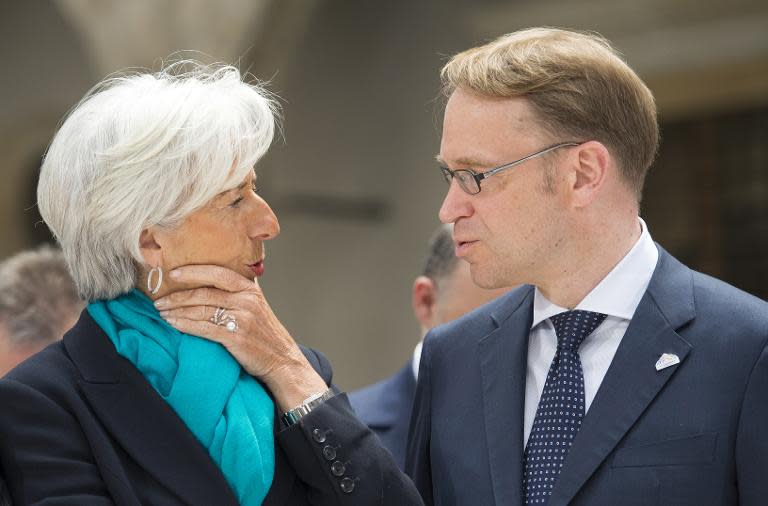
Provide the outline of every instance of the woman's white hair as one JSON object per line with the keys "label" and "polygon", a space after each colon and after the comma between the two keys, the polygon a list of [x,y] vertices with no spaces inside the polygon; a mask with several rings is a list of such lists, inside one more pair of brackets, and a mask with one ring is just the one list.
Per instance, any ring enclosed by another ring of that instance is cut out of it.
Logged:
{"label": "woman's white hair", "polygon": [[237,68],[229,66],[201,64],[187,60],[175,63],[156,73],[137,73],[108,78],[94,87],[70,113],[53,139],[42,166],[38,187],[38,203],[41,214],[62,247],[66,261],[81,297],[87,300],[110,299],[128,291],[136,285],[136,265],[145,263],[139,249],[139,238],[142,230],[152,226],[173,228],[219,193],[239,185],[271,145],[275,129],[277,104],[259,84],[246,84]]}

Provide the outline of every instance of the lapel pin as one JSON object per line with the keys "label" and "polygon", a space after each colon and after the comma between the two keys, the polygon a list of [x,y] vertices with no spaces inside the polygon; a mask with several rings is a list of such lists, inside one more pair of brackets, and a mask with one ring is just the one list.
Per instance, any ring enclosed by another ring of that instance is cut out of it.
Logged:
{"label": "lapel pin", "polygon": [[664,353],[659,358],[655,365],[656,370],[658,371],[680,363],[679,357],[675,354]]}

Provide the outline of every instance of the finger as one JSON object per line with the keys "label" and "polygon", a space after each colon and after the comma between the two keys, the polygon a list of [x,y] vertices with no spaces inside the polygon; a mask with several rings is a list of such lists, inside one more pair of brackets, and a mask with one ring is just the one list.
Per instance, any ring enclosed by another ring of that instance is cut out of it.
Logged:
{"label": "finger", "polygon": [[192,335],[204,338],[224,345],[231,340],[233,334],[221,326],[216,325],[210,322],[183,318],[167,318],[166,321],[172,326],[181,332]]}
{"label": "finger", "polygon": [[[187,307],[181,307],[174,309],[159,311],[162,318],[182,318],[201,321],[211,321],[219,307],[220,306],[189,306]],[[222,308],[226,310],[228,308]]]}
{"label": "finger", "polygon": [[186,265],[170,271],[169,276],[176,281],[195,284],[212,286],[225,291],[234,292],[242,291],[252,287],[252,280],[243,276],[232,270],[216,265]]}
{"label": "finger", "polygon": [[231,292],[209,287],[203,287],[175,292],[156,300],[155,303],[156,308],[163,310],[175,309],[180,307],[201,306],[205,306],[222,307],[226,309],[236,307],[234,296]]}

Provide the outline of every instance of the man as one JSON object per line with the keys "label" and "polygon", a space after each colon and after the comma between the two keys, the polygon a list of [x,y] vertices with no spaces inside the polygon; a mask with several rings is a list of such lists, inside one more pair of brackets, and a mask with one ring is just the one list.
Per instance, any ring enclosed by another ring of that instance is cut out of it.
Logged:
{"label": "man", "polygon": [[638,215],[644,177],[657,151],[658,131],[654,100],[649,90],[605,40],[593,35],[553,29],[533,29],[517,32],[454,56],[441,71],[447,97],[439,159],[450,186],[440,212],[441,221],[453,224],[457,255],[469,263],[473,280],[485,288],[526,284],[473,313],[432,331],[425,340],[410,430],[406,467],[428,504],[481,505],[756,505],[768,502],[768,350],[768,304],[715,279],[690,270],[652,241],[650,232]]}
{"label": "man", "polygon": [[[429,243],[428,254],[422,273],[414,281],[411,294],[413,312],[420,325],[422,339],[431,328],[453,320],[508,291],[504,288],[488,290],[480,288],[471,280],[468,263],[460,261],[455,255],[452,237],[452,225],[442,225],[434,234]],[[422,345],[421,339],[414,350],[413,356],[398,373],[380,382],[350,394],[350,402],[358,415],[379,437],[384,445],[393,455],[402,469],[404,466],[408,427],[415,390]]]}
{"label": "man", "polygon": [[67,269],[61,252],[48,246],[43,246],[38,249],[19,253],[0,263],[0,378],[19,363],[60,338],[76,321],[84,305],[78,295]]}

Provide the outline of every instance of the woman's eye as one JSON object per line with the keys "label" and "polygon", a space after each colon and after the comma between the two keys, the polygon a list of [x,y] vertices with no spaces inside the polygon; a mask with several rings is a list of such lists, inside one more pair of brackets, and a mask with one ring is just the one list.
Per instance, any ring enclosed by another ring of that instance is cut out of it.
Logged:
{"label": "woman's eye", "polygon": [[[229,206],[235,208],[239,207],[240,203],[244,200],[244,196],[240,196],[230,203]],[[258,189],[255,181],[254,180],[251,184],[251,190],[255,193],[257,193]]]}

